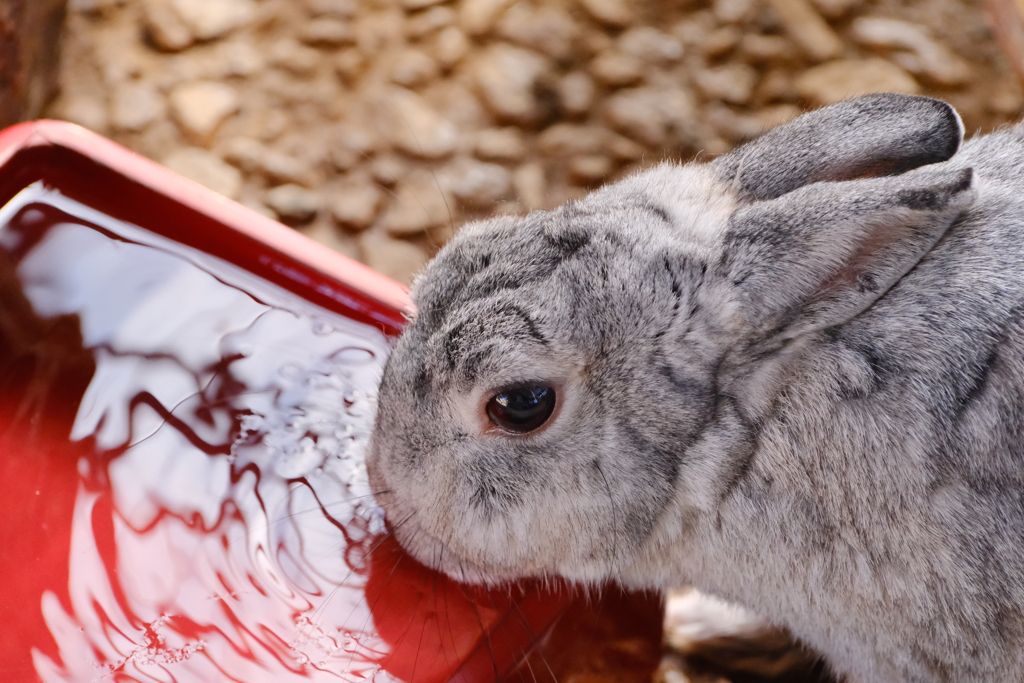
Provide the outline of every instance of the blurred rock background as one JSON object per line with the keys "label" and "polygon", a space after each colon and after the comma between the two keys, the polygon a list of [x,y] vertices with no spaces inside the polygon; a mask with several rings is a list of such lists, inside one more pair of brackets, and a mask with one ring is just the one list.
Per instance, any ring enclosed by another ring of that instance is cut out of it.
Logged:
{"label": "blurred rock background", "polygon": [[[60,71],[60,93],[45,114],[80,123],[298,230],[405,283],[466,219],[549,207],[664,158],[682,159],[719,154],[808,108],[874,89],[927,94],[947,98],[961,110],[969,130],[987,130],[1018,117],[1023,106],[1020,85],[995,44],[979,0],[69,0]],[[48,0],[6,0],[31,6]]]}
{"label": "blurred rock background", "polygon": [[[1019,20],[1010,0],[668,0],[66,0],[9,0],[0,0],[0,124],[43,115],[79,123],[407,284],[439,247],[468,219],[549,207],[665,158],[685,160],[715,156],[808,109],[872,90],[920,93],[944,98],[958,107],[970,132],[985,131],[1019,118],[1024,106],[1019,80],[999,46],[991,28],[1024,50],[1024,34],[1003,21],[991,22],[984,7],[999,4]],[[669,648],[655,677],[660,683],[824,680],[820,666],[785,637],[735,609],[682,592],[670,599],[666,635]],[[585,638],[596,645],[560,677],[572,683],[639,681],[636,671],[649,670],[651,653],[635,638],[606,635],[596,623]]]}

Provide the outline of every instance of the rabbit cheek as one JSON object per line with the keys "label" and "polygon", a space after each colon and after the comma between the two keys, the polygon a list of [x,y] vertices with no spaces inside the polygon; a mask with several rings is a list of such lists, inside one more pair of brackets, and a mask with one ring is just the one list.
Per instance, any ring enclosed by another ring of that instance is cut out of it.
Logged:
{"label": "rabbit cheek", "polygon": [[387,478],[384,459],[380,457],[376,446],[378,441],[375,437],[367,450],[366,467],[368,480],[372,494],[378,505],[385,511],[389,524],[393,524],[403,518],[398,503],[399,497],[391,487]]}
{"label": "rabbit cheek", "polygon": [[379,438],[375,436],[367,449],[366,464],[366,470],[369,483],[372,494],[378,505],[385,510],[388,525],[392,529],[409,515],[401,509],[401,497],[391,486],[386,473],[387,459],[380,455]]}

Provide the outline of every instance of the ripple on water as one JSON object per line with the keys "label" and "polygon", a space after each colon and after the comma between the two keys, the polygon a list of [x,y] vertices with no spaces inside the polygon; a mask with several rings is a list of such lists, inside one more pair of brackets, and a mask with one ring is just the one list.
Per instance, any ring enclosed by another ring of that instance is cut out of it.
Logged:
{"label": "ripple on water", "polygon": [[[0,447],[15,466],[25,452],[52,469],[39,492],[54,504],[65,500],[70,520],[60,544],[45,547],[55,560],[50,574],[12,575],[30,587],[41,612],[22,637],[36,675],[47,683],[111,680],[204,681],[393,681],[415,669],[417,681],[446,680],[453,664],[478,645],[480,630],[496,622],[501,609],[476,609],[468,632],[451,627],[459,606],[432,610],[434,622],[415,634],[415,614],[428,589],[403,575],[397,549],[373,553],[382,541],[384,521],[370,494],[362,459],[375,411],[374,394],[389,342],[379,331],[330,312],[222,262],[134,226],[121,223],[35,184],[0,211],[0,318],[0,345],[0,377],[6,384],[3,413],[22,417],[0,427]],[[412,669],[388,664],[403,637],[424,641]],[[391,604],[369,585],[391,580],[412,581]],[[40,395],[59,404],[40,409]]]}

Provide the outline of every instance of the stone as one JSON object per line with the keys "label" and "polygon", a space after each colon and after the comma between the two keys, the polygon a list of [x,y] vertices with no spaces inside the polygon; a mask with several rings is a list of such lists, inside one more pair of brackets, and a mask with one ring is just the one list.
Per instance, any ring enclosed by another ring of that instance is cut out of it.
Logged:
{"label": "stone", "polygon": [[391,80],[400,85],[410,88],[415,88],[435,79],[439,73],[439,69],[435,60],[421,50],[413,49],[407,49],[399,53],[391,70]]}
{"label": "stone", "polygon": [[510,173],[502,166],[461,157],[443,170],[445,184],[453,195],[465,206],[476,209],[487,209],[510,192],[512,185]]}
{"label": "stone", "polygon": [[609,32],[602,30],[583,30],[578,48],[580,57],[593,56],[603,51],[614,47],[614,41]]}
{"label": "stone", "polygon": [[556,60],[567,60],[573,56],[574,42],[579,34],[579,29],[572,17],[564,8],[550,5],[536,6],[527,2],[518,2],[507,11],[498,26],[497,33],[501,37],[525,47],[537,50]]}
{"label": "stone", "polygon": [[811,4],[809,0],[769,0],[769,5],[792,38],[813,60],[822,61],[837,57],[842,54],[843,46],[842,41]]}
{"label": "stone", "polygon": [[733,26],[725,26],[708,33],[704,40],[699,45],[699,50],[701,54],[708,58],[719,58],[731,51],[740,42],[743,33]]}
{"label": "stone", "polygon": [[832,104],[851,97],[864,94],[882,92],[893,92],[909,94],[920,94],[920,87],[911,75],[898,66],[880,58],[838,60],[817,66],[806,71],[797,78],[794,84],[797,91],[802,98],[817,105]]}
{"label": "stone", "polygon": [[219,65],[218,74],[221,78],[234,76],[245,77],[254,75],[263,70],[266,63],[263,55],[253,41],[248,39],[231,39],[219,44],[214,52],[214,59]]}
{"label": "stone", "polygon": [[[459,129],[467,132],[478,130],[491,123],[491,118],[472,88],[473,83],[464,83],[464,79],[449,78],[440,80],[429,88],[430,103],[446,118],[454,123]],[[466,143],[471,141],[468,137]]]}
{"label": "stone", "polygon": [[781,104],[762,108],[753,114],[757,118],[761,121],[762,131],[766,131],[778,126],[785,124],[803,113],[802,108],[791,104]]}
{"label": "stone", "polygon": [[417,11],[448,1],[446,0],[401,0],[400,4],[406,11]]}
{"label": "stone", "polygon": [[275,212],[281,221],[290,225],[300,225],[310,222],[315,218],[321,207],[321,196],[316,192],[294,184],[284,184],[265,192],[264,203]]}
{"label": "stone", "polygon": [[315,184],[316,178],[310,165],[298,157],[270,148],[259,159],[259,169],[273,181],[307,185]]}
{"label": "stone", "polygon": [[777,35],[767,35],[751,33],[743,35],[739,45],[740,51],[747,61],[755,63],[768,63],[793,60],[796,55],[795,45],[787,38]]}
{"label": "stone", "polygon": [[340,51],[333,60],[333,65],[336,72],[345,82],[350,83],[354,82],[363,72],[367,65],[367,61],[362,52],[357,48],[351,48]]}
{"label": "stone", "polygon": [[149,56],[145,46],[141,41],[126,44],[120,44],[116,41],[99,39],[92,47],[94,58],[100,74],[107,86],[113,86],[122,81],[144,77]]}
{"label": "stone", "polygon": [[521,129],[514,127],[484,129],[475,135],[474,152],[480,159],[507,162],[520,161],[527,154],[527,148]]}
{"label": "stone", "polygon": [[329,160],[331,143],[336,139],[337,127],[325,122],[320,125],[302,126],[293,126],[291,130],[274,142],[272,149],[297,159],[308,168],[319,166]]}
{"label": "stone", "polygon": [[407,172],[406,166],[396,155],[384,155],[374,159],[369,166],[369,170],[373,180],[384,187],[391,188],[404,178]]}
{"label": "stone", "polygon": [[468,38],[461,30],[454,26],[450,26],[440,31],[433,41],[432,50],[434,56],[440,66],[445,69],[449,69],[463,59],[469,51],[470,45]]}
{"label": "stone", "polygon": [[411,173],[399,183],[394,198],[379,221],[379,225],[390,234],[396,236],[410,236],[419,234],[435,227],[454,222],[454,214],[455,202],[434,173],[424,170],[418,170]]}
{"label": "stone", "polygon": [[757,9],[754,0],[715,0],[712,7],[712,11],[715,17],[720,23],[729,24],[734,24],[745,23],[752,19]]}
{"label": "stone", "polygon": [[357,121],[346,121],[340,126],[336,137],[337,147],[348,150],[362,158],[368,158],[375,153],[381,144],[380,137],[372,130]]}
{"label": "stone", "polygon": [[202,81],[179,85],[170,93],[169,100],[172,115],[179,126],[188,137],[198,141],[208,141],[223,121],[238,110],[239,102],[236,91],[230,86],[219,82]]}
{"label": "stone", "polygon": [[686,134],[690,125],[698,119],[691,94],[680,88],[659,89],[652,87],[642,87],[620,91],[609,97],[604,103],[603,112],[606,119],[617,129],[626,135],[648,146],[658,146],[665,143],[670,133]]}
{"label": "stone", "polygon": [[334,47],[355,42],[355,36],[353,28],[350,22],[345,20],[327,17],[313,19],[304,25],[300,34],[301,41],[307,44],[317,46]]}
{"label": "stone", "polygon": [[541,115],[535,89],[538,79],[549,70],[549,62],[539,54],[504,43],[496,43],[487,48],[478,58],[475,64],[475,80],[484,102],[499,118],[523,124],[535,121]]}
{"label": "stone", "polygon": [[185,82],[205,80],[225,80],[232,77],[245,77],[252,76],[262,71],[266,65],[265,56],[252,37],[243,35],[221,41],[209,46],[196,47],[177,55],[162,57],[162,68],[154,72],[156,79],[155,83],[164,90]]}
{"label": "stone", "polygon": [[461,0],[459,12],[459,25],[469,36],[478,36],[490,32],[501,15],[511,4],[513,0]]}
{"label": "stone", "polygon": [[91,15],[100,15],[116,7],[124,2],[124,0],[67,0],[67,8],[70,13],[79,13]]}
{"label": "stone", "polygon": [[637,57],[620,52],[614,48],[602,52],[589,63],[589,72],[600,82],[611,87],[620,87],[635,83],[642,78],[644,71],[644,63]]}
{"label": "stone", "polygon": [[592,154],[574,157],[569,160],[568,169],[570,180],[576,184],[583,185],[592,185],[605,179],[614,169],[614,165],[608,157],[596,154]]}
{"label": "stone", "polygon": [[624,27],[633,23],[635,17],[629,3],[625,0],[577,0],[583,9],[599,22],[618,27]]}
{"label": "stone", "polygon": [[162,164],[171,170],[212,190],[230,199],[236,200],[240,197],[243,181],[242,176],[238,169],[226,163],[213,154],[203,149],[192,147],[184,147],[176,150],[162,160]]}
{"label": "stone", "polygon": [[650,99],[647,92],[627,92],[609,97],[605,102],[604,111],[609,123],[627,135],[649,146],[656,146],[665,142],[669,132],[667,123],[664,116],[660,115],[657,102]]}
{"label": "stone", "polygon": [[581,125],[563,122],[554,124],[543,131],[537,138],[537,148],[540,153],[553,158],[563,158],[580,155],[597,153],[603,150],[607,139],[608,131],[601,127],[594,125]]}
{"label": "stone", "polygon": [[912,73],[923,76],[941,85],[950,86],[960,85],[971,79],[971,69],[968,63],[935,38],[926,27],[902,20],[871,16],[861,16],[851,23],[851,35],[855,40],[870,47],[906,50],[911,54],[894,54],[892,59]]}
{"label": "stone", "polygon": [[112,93],[110,122],[115,129],[132,132],[140,131],[163,115],[165,110],[164,100],[156,89],[149,84],[136,82],[126,82],[117,86]]}
{"label": "stone", "polygon": [[497,202],[490,210],[491,215],[496,216],[508,215],[511,216],[519,216],[523,214],[524,210],[522,206],[517,200],[511,199],[508,199]]}
{"label": "stone", "polygon": [[344,18],[350,18],[356,15],[359,8],[359,0],[306,0],[306,7],[309,13],[314,17],[327,16],[334,16]]}
{"label": "stone", "polygon": [[446,6],[436,6],[412,16],[406,23],[406,35],[411,38],[418,39],[450,26],[455,23],[457,15],[454,10]]}
{"label": "stone", "polygon": [[991,111],[999,115],[1015,118],[1019,118],[1021,110],[1024,106],[1024,99],[1019,82],[1014,78],[1005,78],[986,103]]}
{"label": "stone", "polygon": [[753,68],[745,64],[733,63],[718,67],[708,68],[695,73],[694,81],[700,90],[710,99],[715,99],[735,104],[743,104],[749,101],[757,81],[758,74]]}
{"label": "stone", "polygon": [[172,4],[172,0],[145,0],[141,3],[145,30],[154,44],[161,50],[175,52],[182,50],[191,45],[196,40],[191,31],[175,10]]}
{"label": "stone", "polygon": [[445,157],[453,152],[459,139],[459,131],[451,121],[443,117],[418,94],[405,88],[391,86],[381,89],[375,99],[376,121],[380,135],[390,141],[395,148],[410,155],[426,159],[435,159]]}
{"label": "stone", "polygon": [[262,171],[264,158],[268,150],[264,144],[255,139],[240,136],[226,140],[220,148],[226,161],[248,173]]}
{"label": "stone", "polygon": [[309,185],[315,183],[316,178],[310,165],[297,158],[266,146],[261,142],[248,137],[232,137],[223,144],[223,158],[247,173],[259,173],[274,181]]}
{"label": "stone", "polygon": [[261,140],[268,141],[272,141],[280,136],[290,125],[292,119],[281,109],[274,108],[260,112],[256,118],[255,129],[256,134]]}
{"label": "stone", "polygon": [[270,46],[269,56],[272,63],[285,69],[297,75],[304,76],[312,74],[320,63],[321,55],[319,51],[313,48],[306,46],[291,38],[283,38],[278,40]]}
{"label": "stone", "polygon": [[717,26],[714,16],[708,11],[689,13],[671,27],[670,33],[681,41],[685,49],[699,48],[706,38]]}
{"label": "stone", "polygon": [[391,238],[376,231],[368,231],[359,238],[363,262],[372,269],[406,286],[410,286],[416,274],[424,268],[429,260],[427,254],[417,246],[409,242]]}
{"label": "stone", "polygon": [[173,9],[183,23],[197,40],[209,40],[220,37],[253,21],[256,14],[256,4],[251,0],[171,0]]}
{"label": "stone", "polygon": [[513,172],[512,181],[515,192],[520,202],[527,211],[544,208],[547,204],[548,194],[548,184],[544,167],[536,161],[526,163],[520,166]]}
{"label": "stone", "polygon": [[579,116],[588,113],[594,103],[596,92],[596,86],[592,77],[584,71],[574,71],[565,75],[558,83],[556,90],[560,108],[567,116]]}
{"label": "stone", "polygon": [[385,202],[385,195],[377,186],[364,182],[344,186],[330,196],[330,207],[331,215],[337,224],[347,229],[357,231],[363,230],[370,226],[376,218]]}
{"label": "stone", "polygon": [[756,90],[755,97],[761,102],[784,101],[792,101],[800,98],[796,91],[789,71],[781,69],[772,69],[762,76]]}
{"label": "stone", "polygon": [[64,0],[4,0],[0,5],[0,128],[40,116],[44,107],[58,92],[58,71],[60,56],[61,35],[66,12]]}
{"label": "stone", "polygon": [[814,4],[823,16],[831,20],[835,20],[840,19],[847,15],[853,8],[861,4],[863,0],[814,0]]}
{"label": "stone", "polygon": [[98,133],[104,133],[109,125],[108,113],[104,102],[95,96],[83,94],[84,95],[70,96],[62,99],[58,107],[58,118],[77,124]]}
{"label": "stone", "polygon": [[705,117],[719,134],[735,142],[745,141],[753,138],[765,132],[764,122],[755,115],[737,112],[719,102],[712,102],[707,105],[704,110]]}
{"label": "stone", "polygon": [[404,37],[405,14],[396,8],[392,10],[375,11],[360,13],[356,21],[356,37],[358,47],[369,57],[375,57],[384,51],[400,43]]}
{"label": "stone", "polygon": [[605,153],[614,159],[622,161],[634,161],[642,158],[646,151],[644,147],[629,139],[623,136],[609,131],[606,134],[604,147]]}
{"label": "stone", "polygon": [[677,61],[683,56],[683,47],[681,41],[674,37],[647,25],[626,30],[618,39],[616,43],[618,50],[624,54],[632,56],[649,63],[658,64],[669,63]]}
{"label": "stone", "polygon": [[335,170],[345,172],[353,169],[363,160],[359,155],[348,149],[341,146],[334,146],[329,151],[328,158]]}

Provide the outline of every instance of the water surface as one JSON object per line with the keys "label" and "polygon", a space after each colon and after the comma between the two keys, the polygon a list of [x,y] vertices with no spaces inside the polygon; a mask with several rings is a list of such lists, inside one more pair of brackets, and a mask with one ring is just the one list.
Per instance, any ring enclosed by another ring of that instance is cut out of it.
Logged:
{"label": "water surface", "polygon": [[[324,309],[217,258],[112,219],[36,183],[0,210],[0,476],[5,492],[0,514],[12,521],[0,537],[0,573],[9,592],[0,602],[5,623],[23,625],[0,645],[0,668],[17,679],[56,682],[129,681],[201,682],[205,681],[446,681],[470,654],[487,644],[482,634],[516,611],[514,591],[503,598],[467,589],[419,567],[392,545],[367,483],[362,458],[375,410],[374,393],[389,345],[382,332]],[[502,658],[490,652],[492,679]]]}

